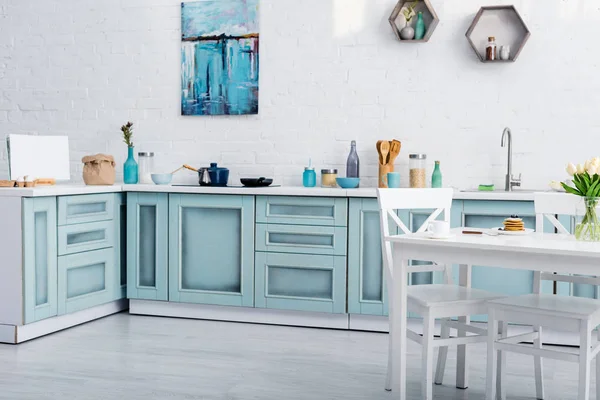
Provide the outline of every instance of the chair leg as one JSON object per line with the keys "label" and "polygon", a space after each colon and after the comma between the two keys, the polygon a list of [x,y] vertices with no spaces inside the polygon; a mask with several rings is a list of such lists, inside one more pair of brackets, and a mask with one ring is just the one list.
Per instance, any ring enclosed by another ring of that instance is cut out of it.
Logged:
{"label": "chair leg", "polygon": [[[600,400],[600,355],[596,355],[596,400]],[[598,336],[598,342],[600,345],[600,328],[595,332]]]}
{"label": "chair leg", "polygon": [[589,400],[590,396],[590,389],[591,343],[591,329],[588,321],[581,321],[580,326],[580,346],[579,369],[579,377],[578,400]]}
{"label": "chair leg", "polygon": [[[385,391],[392,391],[393,361],[393,350],[392,346],[393,340],[392,341],[393,336],[392,309],[392,302],[390,301],[388,305],[389,324],[388,347],[388,357],[387,370],[385,384]],[[387,279],[388,293],[391,293],[392,288],[391,281],[392,280],[391,276],[387,275]]]}
{"label": "chair leg", "polygon": [[495,391],[497,383],[497,354],[495,350],[495,344],[498,334],[498,322],[495,318],[493,310],[488,311],[488,331],[487,354],[486,400],[495,400]]}
{"label": "chair leg", "polygon": [[[544,393],[543,370],[543,359],[539,356],[535,356],[534,359],[535,376],[536,390],[536,395],[537,399],[544,399]],[[534,332],[538,332],[537,339],[534,340],[534,347],[540,349],[542,348],[542,342],[543,344],[542,335],[542,326],[534,326]]]}
{"label": "chair leg", "polygon": [[433,358],[434,348],[433,344],[434,336],[434,319],[428,311],[423,317],[423,339],[422,352],[423,350],[422,359],[422,398],[425,400],[433,400]]}
{"label": "chair leg", "polygon": [[[498,350],[496,354],[497,354],[497,369],[496,400],[504,400],[506,396],[504,389],[504,384],[506,373],[506,352]],[[506,338],[508,335],[508,323],[504,321],[499,321],[499,334],[500,338]]]}
{"label": "chair leg", "polygon": [[[448,350],[448,346],[444,346],[439,348],[438,358],[436,370],[435,381],[434,381],[436,385],[442,385],[444,376],[446,363],[447,359]],[[440,335],[441,339],[449,339],[450,328],[446,324],[447,319],[441,319],[441,333]]]}

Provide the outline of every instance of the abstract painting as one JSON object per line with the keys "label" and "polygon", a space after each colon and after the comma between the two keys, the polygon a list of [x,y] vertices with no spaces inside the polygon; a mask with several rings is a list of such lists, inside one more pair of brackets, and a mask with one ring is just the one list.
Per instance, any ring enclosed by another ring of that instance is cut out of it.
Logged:
{"label": "abstract painting", "polygon": [[208,0],[182,3],[182,82],[181,105],[182,115],[237,115],[258,113],[259,51],[258,0]]}

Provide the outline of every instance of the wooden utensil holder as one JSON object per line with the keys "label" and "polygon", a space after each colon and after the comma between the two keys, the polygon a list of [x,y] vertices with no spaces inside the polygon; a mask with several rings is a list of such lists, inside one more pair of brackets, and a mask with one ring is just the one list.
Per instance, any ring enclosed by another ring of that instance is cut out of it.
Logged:
{"label": "wooden utensil holder", "polygon": [[394,172],[394,165],[392,164],[387,164],[385,165],[379,164],[379,172],[378,187],[381,188],[388,188],[387,181],[387,174],[390,172]]}

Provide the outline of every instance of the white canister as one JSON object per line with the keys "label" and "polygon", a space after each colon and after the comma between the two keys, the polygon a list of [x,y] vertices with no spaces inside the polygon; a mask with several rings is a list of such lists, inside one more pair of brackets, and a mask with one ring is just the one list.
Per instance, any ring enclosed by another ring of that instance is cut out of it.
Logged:
{"label": "white canister", "polygon": [[510,46],[506,45],[502,46],[501,45],[500,54],[500,59],[503,60],[509,60],[510,58]]}
{"label": "white canister", "polygon": [[139,176],[139,184],[153,184],[151,176],[155,172],[154,159],[154,152],[138,152]]}

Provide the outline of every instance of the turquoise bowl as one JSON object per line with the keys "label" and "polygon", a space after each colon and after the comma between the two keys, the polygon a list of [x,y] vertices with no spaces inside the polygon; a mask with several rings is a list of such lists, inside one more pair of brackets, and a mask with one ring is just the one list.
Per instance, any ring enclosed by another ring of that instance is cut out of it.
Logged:
{"label": "turquoise bowl", "polygon": [[353,189],[358,187],[360,182],[360,178],[336,178],[336,181],[338,185],[342,188],[347,189]]}
{"label": "turquoise bowl", "polygon": [[153,182],[157,185],[168,185],[171,183],[173,174],[169,173],[164,173],[162,174],[151,174],[151,178]]}

